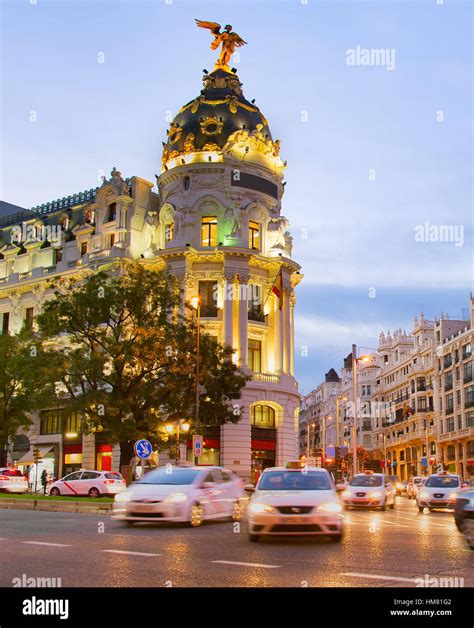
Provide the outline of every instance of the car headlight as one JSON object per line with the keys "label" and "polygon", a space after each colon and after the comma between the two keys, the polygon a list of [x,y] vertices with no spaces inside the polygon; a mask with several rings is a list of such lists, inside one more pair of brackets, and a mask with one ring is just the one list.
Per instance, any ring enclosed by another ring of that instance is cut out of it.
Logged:
{"label": "car headlight", "polygon": [[421,491],[420,494],[420,498],[423,499],[428,499],[429,497],[429,493],[426,491]]}
{"label": "car headlight", "polygon": [[351,491],[346,489],[342,493],[342,497],[351,497]]}
{"label": "car headlight", "polygon": [[272,513],[276,512],[274,507],[268,504],[261,503],[257,502],[258,503],[251,503],[249,508],[251,513],[264,513],[262,512]]}
{"label": "car headlight", "polygon": [[369,492],[369,497],[374,499],[378,499],[382,497],[382,492],[380,491],[374,491],[370,493]]}
{"label": "car headlight", "polygon": [[396,488],[400,490],[404,487],[403,486],[402,483],[398,482],[397,484],[396,482]]}
{"label": "car headlight", "polygon": [[317,511],[320,511],[334,513],[338,513],[342,511],[342,505],[338,503],[332,502],[330,503],[324,503],[317,506]]}
{"label": "car headlight", "polygon": [[449,499],[452,500],[457,499],[458,495],[456,492],[454,492],[449,495]]}
{"label": "car headlight", "polygon": [[121,493],[116,494],[115,498],[115,502],[126,502],[130,500],[131,498],[131,493],[130,493],[126,491]]}
{"label": "car headlight", "polygon": [[175,493],[167,496],[164,500],[165,503],[177,503],[186,501],[188,497],[185,493]]}

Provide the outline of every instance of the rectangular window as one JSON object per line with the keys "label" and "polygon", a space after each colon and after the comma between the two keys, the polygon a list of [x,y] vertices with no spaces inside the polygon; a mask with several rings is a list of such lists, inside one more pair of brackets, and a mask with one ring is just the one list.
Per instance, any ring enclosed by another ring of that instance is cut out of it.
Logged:
{"label": "rectangular window", "polygon": [[116,221],[116,214],[117,210],[116,203],[111,203],[108,208],[108,210],[105,223],[106,222]]}
{"label": "rectangular window", "polygon": [[217,281],[199,281],[200,312],[201,316],[206,317],[217,317]]}
{"label": "rectangular window", "polygon": [[447,368],[451,366],[452,364],[452,354],[448,354],[444,356],[444,368]]}
{"label": "rectangular window", "polygon": [[170,223],[165,225],[165,241],[168,242],[172,241],[174,238],[174,221]]}
{"label": "rectangular window", "polygon": [[249,339],[248,344],[248,367],[255,373],[261,372],[261,341],[252,339]]}
{"label": "rectangular window", "polygon": [[109,234],[108,237],[107,248],[109,248],[109,249],[113,247],[115,243],[115,233],[111,233],[113,234]]}
{"label": "rectangular window", "polygon": [[458,429],[462,429],[462,416],[460,415],[458,415],[457,420],[457,425]]}
{"label": "rectangular window", "polygon": [[474,386],[470,386],[465,389],[465,407],[467,408],[474,407]]}
{"label": "rectangular window", "polygon": [[447,414],[452,413],[454,408],[453,398],[453,394],[448,394],[450,395],[446,395],[445,402],[446,400],[445,413]]}
{"label": "rectangular window", "polygon": [[64,432],[67,434],[80,434],[82,427],[82,417],[79,413],[74,413],[67,416],[65,421],[65,425]]}
{"label": "rectangular window", "polygon": [[61,262],[63,258],[63,252],[62,248],[55,248],[54,251],[54,264],[57,264]]}
{"label": "rectangular window", "polygon": [[454,431],[454,417],[451,417],[446,420],[446,430],[447,432],[451,432]]}
{"label": "rectangular window", "polygon": [[424,377],[419,377],[421,378],[417,378],[417,391],[425,391],[426,389],[426,381]]}
{"label": "rectangular window", "polygon": [[55,409],[53,410],[42,411],[40,415],[40,434],[42,435],[57,434],[62,432],[63,409]]}
{"label": "rectangular window", "polygon": [[10,313],[5,311],[2,315],[2,334],[8,334],[9,330],[9,323]]}
{"label": "rectangular window", "polygon": [[30,307],[25,309],[25,316],[24,325],[26,330],[28,331],[32,331],[33,329],[34,313],[34,307]]}
{"label": "rectangular window", "polygon": [[472,375],[472,361],[465,363],[463,369],[463,377],[464,383],[466,383],[471,382],[473,378]]}
{"label": "rectangular window", "polygon": [[453,375],[452,371],[445,373],[445,390],[451,390],[453,386]]}
{"label": "rectangular window", "polygon": [[471,411],[466,413],[466,427],[474,427],[474,411]]}
{"label": "rectangular window", "polygon": [[471,357],[472,353],[472,350],[471,343],[468,343],[462,347],[462,354],[463,360]]}
{"label": "rectangular window", "polygon": [[88,249],[88,245],[87,242],[82,242],[81,244],[80,253],[81,257],[87,254]]}
{"label": "rectangular window", "polygon": [[251,221],[249,223],[249,248],[256,250],[260,250],[260,226],[257,222]]}
{"label": "rectangular window", "polygon": [[217,216],[207,216],[202,218],[201,229],[201,246],[217,246]]}
{"label": "rectangular window", "polygon": [[424,412],[427,410],[427,406],[426,397],[420,397],[418,400],[417,410],[420,412]]}
{"label": "rectangular window", "polygon": [[263,302],[262,298],[263,294],[262,287],[257,284],[248,284],[248,319],[255,321],[264,322],[265,320],[263,309]]}

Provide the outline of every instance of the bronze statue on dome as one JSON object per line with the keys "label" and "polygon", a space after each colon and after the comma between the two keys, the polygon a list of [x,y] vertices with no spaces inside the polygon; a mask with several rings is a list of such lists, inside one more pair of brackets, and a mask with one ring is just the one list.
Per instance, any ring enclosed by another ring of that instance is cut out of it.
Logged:
{"label": "bronze statue on dome", "polygon": [[232,25],[226,24],[223,31],[221,33],[221,25],[217,23],[204,21],[195,19],[196,23],[198,27],[205,28],[211,31],[215,37],[210,46],[212,50],[216,50],[222,44],[222,49],[218,60],[216,63],[216,67],[222,67],[227,68],[231,57],[236,47],[241,47],[247,43],[236,33],[232,31]]}

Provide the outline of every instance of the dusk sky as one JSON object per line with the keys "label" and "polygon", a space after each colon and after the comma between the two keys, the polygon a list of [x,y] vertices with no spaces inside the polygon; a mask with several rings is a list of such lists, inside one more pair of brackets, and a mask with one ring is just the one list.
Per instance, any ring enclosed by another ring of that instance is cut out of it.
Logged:
{"label": "dusk sky", "polygon": [[[317,386],[331,366],[339,370],[353,343],[376,348],[379,331],[401,327],[410,330],[414,316],[423,311],[427,319],[445,313],[460,317],[472,287],[472,124],[472,1],[428,0],[394,2],[290,0],[234,1],[156,0],[151,1],[2,0],[1,199],[25,208],[95,187],[114,165],[127,177],[135,175],[153,181],[160,168],[162,147],[171,114],[200,93],[203,67],[211,71],[217,55],[209,49],[211,33],[196,27],[193,18],[230,24],[248,42],[232,65],[237,68],[247,99],[254,99],[268,120],[274,138],[281,139],[281,156],[288,161],[282,213],[289,218],[294,239],[293,257],[302,265],[303,280],[297,290],[296,327],[297,376],[303,393]],[[347,65],[349,50],[385,49],[393,65]],[[426,231],[447,224],[457,241],[416,241],[417,225]],[[308,357],[301,357],[302,346],[308,346]]]}

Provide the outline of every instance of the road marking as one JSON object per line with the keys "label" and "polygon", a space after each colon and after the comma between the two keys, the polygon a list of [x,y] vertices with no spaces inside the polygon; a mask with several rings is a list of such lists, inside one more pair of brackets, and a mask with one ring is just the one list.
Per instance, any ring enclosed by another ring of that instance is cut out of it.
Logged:
{"label": "road marking", "polygon": [[44,546],[63,547],[68,547],[72,545],[67,544],[63,544],[47,542],[33,541],[22,541],[22,543],[27,544],[40,545]]}
{"label": "road marking", "polygon": [[213,563],[225,564],[241,566],[259,567],[262,568],[278,568],[281,566],[277,565],[272,565],[255,563],[243,562],[233,561],[219,560],[210,561]]}
{"label": "road marking", "polygon": [[368,574],[359,573],[347,572],[339,574],[343,576],[356,577],[368,579],[386,580],[404,582],[416,583],[418,579],[414,578],[408,578],[391,576]]}
{"label": "road marking", "polygon": [[151,553],[142,552],[130,551],[120,550],[110,549],[106,549],[104,550],[100,550],[103,552],[121,554],[130,555],[145,556],[149,557],[160,556],[163,554]]}

